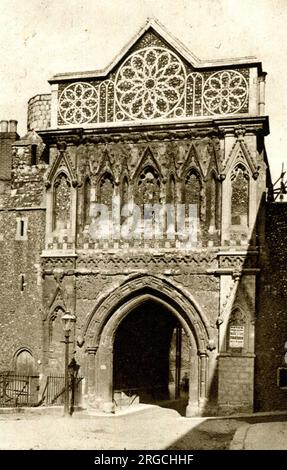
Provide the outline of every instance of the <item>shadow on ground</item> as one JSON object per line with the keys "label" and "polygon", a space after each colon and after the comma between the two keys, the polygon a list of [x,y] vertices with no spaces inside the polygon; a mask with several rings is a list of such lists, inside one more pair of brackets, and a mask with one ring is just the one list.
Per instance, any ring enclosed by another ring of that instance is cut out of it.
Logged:
{"label": "shadow on ground", "polygon": [[228,417],[224,418],[207,418],[171,444],[168,448],[168,450],[228,450],[234,435],[237,429],[245,424],[251,424],[283,421],[287,422],[287,413],[280,415],[277,414],[272,416],[262,415],[245,416],[233,418]]}

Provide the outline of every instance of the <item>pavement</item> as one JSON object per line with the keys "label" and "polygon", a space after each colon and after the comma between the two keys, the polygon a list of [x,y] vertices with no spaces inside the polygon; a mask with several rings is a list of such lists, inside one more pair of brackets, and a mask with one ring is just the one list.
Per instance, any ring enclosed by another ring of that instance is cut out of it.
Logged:
{"label": "pavement", "polygon": [[211,417],[183,418],[177,411],[159,406],[141,404],[118,412],[114,415],[108,415],[103,413],[82,411],[75,412],[72,417],[63,417],[61,408],[57,407],[48,409],[44,407],[32,409],[27,409],[16,412],[12,409],[0,410],[0,450],[7,450],[64,450],[161,450],[165,449],[174,450],[287,450],[287,412],[263,413],[256,413],[248,415],[236,415],[225,417]]}
{"label": "pavement", "polygon": [[283,422],[275,422],[252,424],[246,424],[237,429],[230,445],[230,450],[287,450],[287,421]]}

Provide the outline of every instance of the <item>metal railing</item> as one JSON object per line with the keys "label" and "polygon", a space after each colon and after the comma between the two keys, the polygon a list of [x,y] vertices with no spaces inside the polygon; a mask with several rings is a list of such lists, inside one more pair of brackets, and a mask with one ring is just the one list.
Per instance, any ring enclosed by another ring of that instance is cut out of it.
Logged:
{"label": "metal railing", "polygon": [[[48,405],[64,405],[65,380],[63,375],[51,375],[47,376],[45,385],[41,393],[41,397],[39,397],[40,380],[38,375],[25,375],[17,374],[13,371],[0,371],[0,407],[32,407],[39,406],[43,404]],[[71,393],[71,400],[73,397],[73,405],[78,405],[81,401],[81,382],[84,377],[78,377],[74,379],[74,394]],[[72,383],[70,379],[69,390],[72,391]]]}
{"label": "metal railing", "polygon": [[39,379],[39,375],[24,375],[16,374],[12,371],[5,371],[0,373],[0,407],[11,407],[32,406],[36,406],[38,403]]}
{"label": "metal railing", "polygon": [[[45,403],[48,405],[64,405],[65,380],[64,375],[49,375],[47,378],[47,384],[45,398]],[[77,377],[74,382],[74,405],[79,405],[81,398],[81,382],[84,377]],[[72,385],[70,380],[69,388],[71,391]]]}

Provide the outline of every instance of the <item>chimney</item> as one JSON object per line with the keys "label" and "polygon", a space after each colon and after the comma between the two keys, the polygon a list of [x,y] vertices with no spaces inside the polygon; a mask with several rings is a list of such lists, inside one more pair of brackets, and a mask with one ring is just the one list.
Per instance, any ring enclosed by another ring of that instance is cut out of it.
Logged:
{"label": "chimney", "polygon": [[16,120],[10,120],[9,123],[9,132],[12,133],[17,133],[17,127],[18,121]]}
{"label": "chimney", "polygon": [[8,121],[4,120],[1,120],[0,123],[0,127],[1,133],[7,133],[8,131]]}
{"label": "chimney", "polygon": [[0,123],[0,181],[9,181],[11,178],[12,150],[12,145],[19,137],[17,133],[17,120],[1,120]]}

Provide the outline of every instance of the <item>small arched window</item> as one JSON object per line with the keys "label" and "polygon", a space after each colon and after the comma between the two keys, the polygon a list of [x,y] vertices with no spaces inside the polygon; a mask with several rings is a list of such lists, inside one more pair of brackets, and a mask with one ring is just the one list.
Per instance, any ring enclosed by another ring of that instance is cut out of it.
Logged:
{"label": "small arched window", "polygon": [[245,168],[242,164],[238,164],[233,171],[231,177],[231,185],[232,189],[231,200],[231,225],[236,226],[248,226],[249,218],[249,177],[248,173]]}
{"label": "small arched window", "polygon": [[71,186],[70,181],[66,174],[62,172],[57,177],[54,182],[54,209],[53,207],[54,222],[53,224],[54,230],[70,228],[70,221],[71,199]]}

